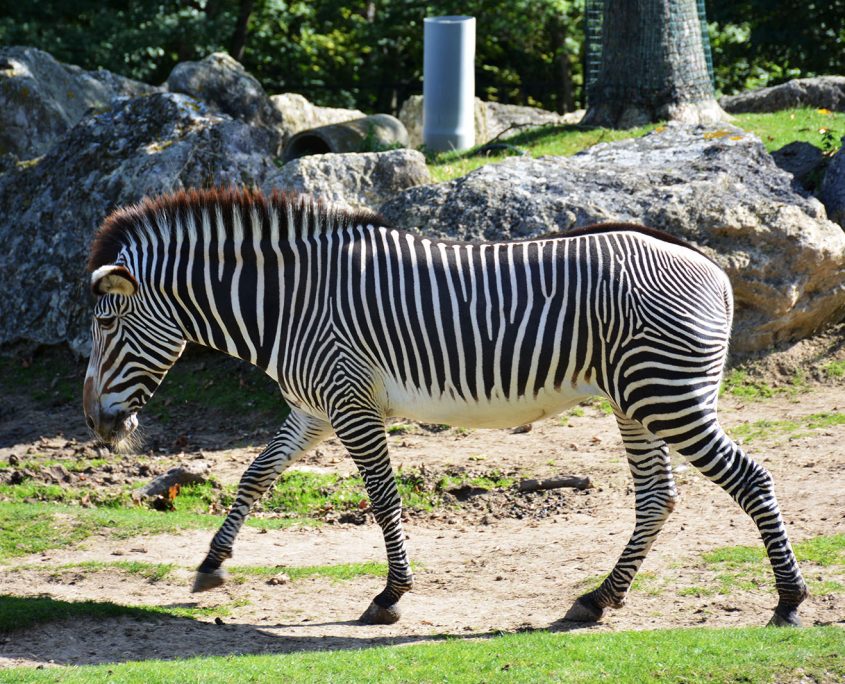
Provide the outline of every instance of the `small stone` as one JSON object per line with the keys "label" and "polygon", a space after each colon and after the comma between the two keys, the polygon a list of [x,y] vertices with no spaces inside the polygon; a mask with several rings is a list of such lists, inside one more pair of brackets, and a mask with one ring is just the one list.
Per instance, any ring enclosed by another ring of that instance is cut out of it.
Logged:
{"label": "small stone", "polygon": [[287,573],[279,573],[268,580],[267,584],[275,586],[278,585],[284,585],[290,583],[291,579]]}

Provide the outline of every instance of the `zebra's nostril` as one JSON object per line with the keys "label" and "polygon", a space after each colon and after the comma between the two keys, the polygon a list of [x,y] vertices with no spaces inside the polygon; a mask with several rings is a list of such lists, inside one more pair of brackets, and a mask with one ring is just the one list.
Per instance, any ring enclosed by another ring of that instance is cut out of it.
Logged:
{"label": "zebra's nostril", "polygon": [[93,430],[95,427],[95,425],[92,417],[88,416],[86,416],[86,423],[89,428]]}

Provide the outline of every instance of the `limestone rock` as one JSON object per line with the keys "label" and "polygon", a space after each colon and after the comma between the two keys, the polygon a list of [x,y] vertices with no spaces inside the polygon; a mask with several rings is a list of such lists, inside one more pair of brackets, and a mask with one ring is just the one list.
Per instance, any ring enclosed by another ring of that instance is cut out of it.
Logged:
{"label": "limestone rock", "polygon": [[487,131],[488,139],[492,139],[507,132],[507,135],[514,135],[527,129],[549,125],[565,125],[578,124],[586,111],[580,110],[561,115],[557,113],[533,107],[515,105],[492,102],[486,102],[487,118]]}
{"label": "limestone rock", "polygon": [[820,198],[826,209],[829,218],[845,229],[845,153],[842,147],[831,159],[826,171],[820,194]]}
{"label": "limestone rock", "polygon": [[89,243],[99,222],[114,208],[153,195],[188,187],[206,187],[210,185],[260,185],[267,173],[275,168],[269,157],[266,138],[241,121],[210,113],[203,105],[184,95],[160,93],[125,101],[109,112],[83,119],[39,160],[0,177],[0,283],[0,345],[68,344],[82,354],[89,350],[90,304],[85,266]]}
{"label": "limestone rock", "polygon": [[58,138],[73,126],[88,112],[109,109],[115,98],[136,96],[157,92],[157,88],[103,71],[86,71],[78,67],[60,63],[47,53],[34,47],[0,47],[0,155],[27,161],[46,153]]}
{"label": "limestone rock", "polygon": [[[530,128],[548,125],[569,125],[578,123],[584,115],[584,109],[562,115],[538,108],[484,101],[475,97],[475,145],[481,145],[503,134],[514,135]],[[408,98],[403,104],[398,117],[408,130],[411,147],[418,148],[423,144],[423,98],[419,94]]]}
{"label": "limestone rock", "polygon": [[302,157],[289,162],[277,172],[267,177],[262,187],[265,192],[270,192],[274,189],[306,193],[333,203],[355,208],[376,208],[403,190],[432,182],[423,155],[418,151],[402,149],[376,153],[325,154]]}
{"label": "limestone rock", "polygon": [[245,70],[243,66],[227,53],[216,52],[199,61],[188,61],[177,64],[168,77],[166,85],[171,92],[183,93],[207,104],[212,111],[226,114],[231,117],[242,121],[264,132],[271,144],[275,154],[279,154],[284,137],[279,127],[282,123],[282,117],[258,81]]}
{"label": "limestone rock", "polygon": [[807,142],[801,141],[794,141],[771,153],[776,165],[793,176],[802,189],[810,191],[814,190],[823,173],[828,161],[821,149]]}
{"label": "limestone rock", "polygon": [[802,107],[825,108],[834,111],[845,111],[845,76],[822,76],[813,78],[795,79],[783,84],[759,89],[721,98],[720,103],[723,109],[731,114],[753,112],[773,112],[785,109]]}
{"label": "limestone rock", "polygon": [[353,109],[322,107],[313,104],[300,94],[294,93],[285,93],[271,96],[271,101],[281,117],[280,126],[286,140],[293,135],[301,131],[316,127],[358,119],[366,116],[363,112]]}
{"label": "limestone rock", "polygon": [[[418,148],[423,145],[423,98],[420,94],[409,97],[402,105],[398,117],[408,131],[409,145],[413,148]],[[482,144],[489,140],[486,104],[476,96],[474,103],[475,139],[475,144]]]}
{"label": "limestone rock", "polygon": [[803,337],[845,316],[845,232],[826,218],[822,204],[793,190],[791,176],[777,168],[757,136],[732,128],[709,129],[692,126],[673,125],[641,138],[597,145],[573,157],[515,158],[483,167],[451,182],[409,189],[380,207],[382,213],[391,224],[428,235],[465,239],[505,239],[529,237],[597,222],[632,221],[659,228],[696,244],[726,270],[734,287],[736,310],[732,348],[740,353],[764,350],[779,342]]}

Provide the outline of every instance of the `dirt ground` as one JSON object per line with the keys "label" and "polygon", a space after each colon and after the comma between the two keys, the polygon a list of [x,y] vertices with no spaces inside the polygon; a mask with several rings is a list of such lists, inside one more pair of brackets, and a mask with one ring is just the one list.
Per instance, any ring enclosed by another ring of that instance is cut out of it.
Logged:
{"label": "dirt ground", "polygon": [[[197,531],[120,540],[93,536],[77,547],[15,559],[0,570],[0,593],[78,601],[95,600],[137,605],[227,608],[228,614],[215,622],[214,610],[199,620],[166,617],[61,621],[0,637],[0,668],[25,664],[79,664],[193,656],[321,650],[419,642],[445,635],[470,638],[523,629],[629,630],[691,626],[749,626],[766,624],[777,598],[770,584],[718,593],[718,571],[703,564],[702,553],[722,546],[760,544],[756,528],[727,495],[678,459],[674,459],[681,500],[642,568],[642,586],[631,593],[625,607],[607,614],[602,624],[586,627],[560,621],[573,600],[610,570],[633,527],[633,498],[622,446],[613,418],[590,406],[579,416],[549,419],[520,435],[507,430],[448,430],[436,433],[419,427],[389,437],[394,467],[497,469],[517,477],[543,477],[564,474],[590,476],[594,487],[583,491],[567,489],[527,495],[492,492],[432,513],[410,516],[406,523],[409,553],[416,566],[416,588],[402,599],[402,621],[392,626],[362,626],[355,620],[383,585],[382,578],[363,576],[345,582],[313,577],[276,585],[257,575],[203,594],[191,595],[192,570],[204,556],[212,531]],[[793,541],[845,532],[845,425],[767,434],[744,447],[773,473],[783,514]],[[293,567],[385,560],[380,530],[373,524],[336,524],[266,531],[246,527],[240,535],[231,564]],[[840,379],[754,401],[724,396],[720,416],[726,428],[763,420],[796,420],[822,412],[845,412],[845,383]],[[93,448],[82,430],[59,430],[54,426],[82,421],[58,410],[32,415],[32,424],[10,428],[0,413],[1,459],[36,446],[63,452]],[[220,481],[233,483],[260,448],[260,437],[245,441],[243,433],[209,430],[195,432],[184,453],[168,453],[167,463],[203,455]],[[157,583],[116,569],[93,572],[50,569],[61,564],[88,560],[174,563],[178,569]],[[813,595],[800,609],[804,624],[845,624],[845,593]],[[298,466],[347,472],[353,469],[336,440],[328,441]],[[838,580],[826,568],[811,566],[804,573],[811,581]],[[798,352],[780,362],[781,370],[804,362]],[[116,481],[141,476],[122,472],[111,474]],[[42,566],[25,570],[12,568],[23,565]]]}

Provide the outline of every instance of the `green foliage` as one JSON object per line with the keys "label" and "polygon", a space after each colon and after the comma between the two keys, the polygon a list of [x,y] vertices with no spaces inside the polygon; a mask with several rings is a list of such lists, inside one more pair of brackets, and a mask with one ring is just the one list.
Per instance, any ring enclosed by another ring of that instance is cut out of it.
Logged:
{"label": "green foliage", "polygon": [[826,2],[805,2],[801,0],[711,0],[707,5],[710,35],[717,86],[720,91],[728,93],[780,83],[792,78],[841,73],[841,46],[845,38],[845,0],[830,0]]}
{"label": "green foliage", "polygon": [[235,566],[227,568],[232,577],[246,576],[261,577],[273,577],[283,572],[293,581],[306,578],[317,577],[327,578],[335,581],[347,581],[363,576],[386,577],[388,570],[387,563],[367,562],[360,563],[349,563],[321,566],[293,566],[287,567],[277,566],[273,567],[261,566]]}
{"label": "green foliage", "polygon": [[[757,628],[731,629],[680,629],[630,632],[553,633],[538,631],[501,635],[486,639],[453,638],[426,644],[309,652],[276,655],[200,657],[182,660],[148,661],[61,669],[61,681],[68,683],[101,681],[152,684],[177,681],[192,682],[257,682],[272,679],[295,682],[346,682],[377,681],[386,684],[405,682],[566,682],[577,684],[605,681],[626,684],[649,682],[709,682],[840,681],[845,674],[845,630],[830,626],[796,630]],[[21,684],[56,681],[55,669],[17,668],[4,671],[0,679]]]}

